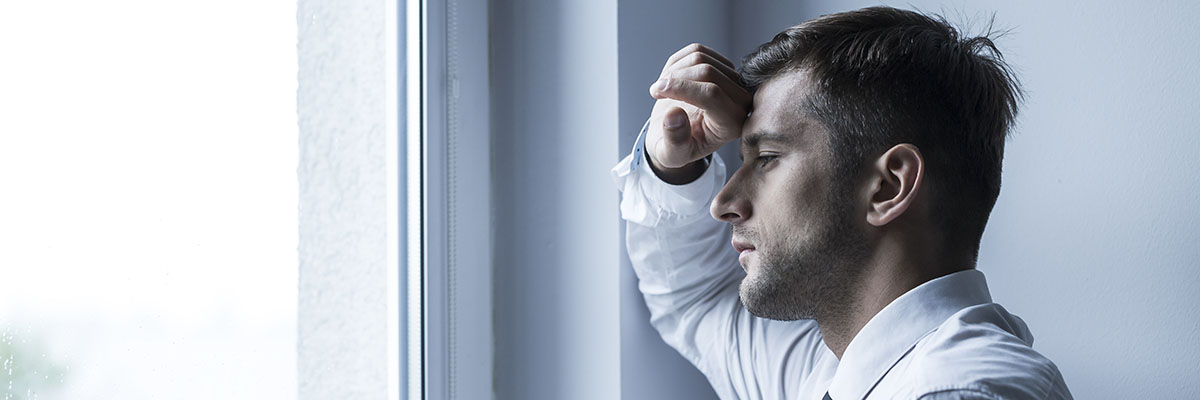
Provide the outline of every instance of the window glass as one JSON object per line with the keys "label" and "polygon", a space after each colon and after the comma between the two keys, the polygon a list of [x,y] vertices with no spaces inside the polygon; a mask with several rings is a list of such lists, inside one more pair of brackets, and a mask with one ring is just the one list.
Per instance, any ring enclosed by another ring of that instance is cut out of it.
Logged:
{"label": "window glass", "polygon": [[296,249],[297,241],[296,14],[294,1],[251,2],[224,0],[185,2],[119,0],[111,1],[0,1],[0,214],[0,392],[3,400],[102,398],[129,399],[296,398]]}

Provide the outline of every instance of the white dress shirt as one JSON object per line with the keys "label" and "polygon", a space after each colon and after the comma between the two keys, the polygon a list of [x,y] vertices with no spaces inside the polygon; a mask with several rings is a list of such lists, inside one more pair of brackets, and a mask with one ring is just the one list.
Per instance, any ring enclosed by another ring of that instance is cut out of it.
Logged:
{"label": "white dress shirt", "polygon": [[739,301],[737,287],[744,274],[730,245],[731,227],[710,217],[707,206],[725,182],[725,165],[715,153],[708,169],[697,181],[684,185],[670,185],[657,178],[643,156],[645,127],[632,153],[613,168],[614,179],[622,192],[621,215],[627,222],[627,248],[654,325],[663,338],[704,374],[722,399],[822,399],[827,392],[833,400],[868,399],[1072,399],[1057,366],[1030,347],[1034,339],[1023,321],[991,300],[983,274],[975,270],[961,271],[926,282],[894,300],[871,319],[848,345],[840,361],[825,345],[815,320],[777,321],[752,316]]}

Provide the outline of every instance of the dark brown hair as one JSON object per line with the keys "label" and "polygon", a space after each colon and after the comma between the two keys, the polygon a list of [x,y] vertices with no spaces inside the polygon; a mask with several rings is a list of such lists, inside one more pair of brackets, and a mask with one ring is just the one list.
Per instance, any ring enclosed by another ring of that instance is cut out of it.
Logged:
{"label": "dark brown hair", "polygon": [[951,246],[970,246],[976,254],[982,233],[1000,190],[1004,140],[1015,118],[1021,94],[1020,87],[989,35],[965,38],[942,17],[886,7],[874,7],[823,16],[789,28],[745,57],[741,72],[745,85],[753,90],[775,76],[790,72],[804,72],[812,90],[800,106],[829,129],[835,181],[849,184],[867,159],[903,142],[917,146],[926,162],[926,181],[933,195],[934,220]]}

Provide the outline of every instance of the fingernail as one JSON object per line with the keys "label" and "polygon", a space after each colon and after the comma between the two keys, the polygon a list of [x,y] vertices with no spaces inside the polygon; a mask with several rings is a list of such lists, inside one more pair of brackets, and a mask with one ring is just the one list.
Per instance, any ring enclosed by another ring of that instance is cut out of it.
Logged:
{"label": "fingernail", "polygon": [[681,114],[675,113],[671,115],[668,115],[665,122],[665,126],[670,129],[680,128],[685,122],[685,117]]}

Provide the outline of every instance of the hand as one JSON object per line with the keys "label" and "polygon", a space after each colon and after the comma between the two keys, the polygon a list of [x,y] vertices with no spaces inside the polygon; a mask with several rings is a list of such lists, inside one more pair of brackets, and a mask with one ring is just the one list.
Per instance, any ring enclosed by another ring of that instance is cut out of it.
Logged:
{"label": "hand", "polygon": [[742,127],[752,104],[752,95],[740,85],[740,78],[729,60],[715,51],[699,44],[691,44],[678,51],[668,59],[658,81],[651,86],[650,93],[657,101],[652,112],[646,144],[651,164],[660,177],[670,183],[686,183],[694,180],[704,172],[703,166],[695,162],[711,154],[723,145],[740,137]]}

